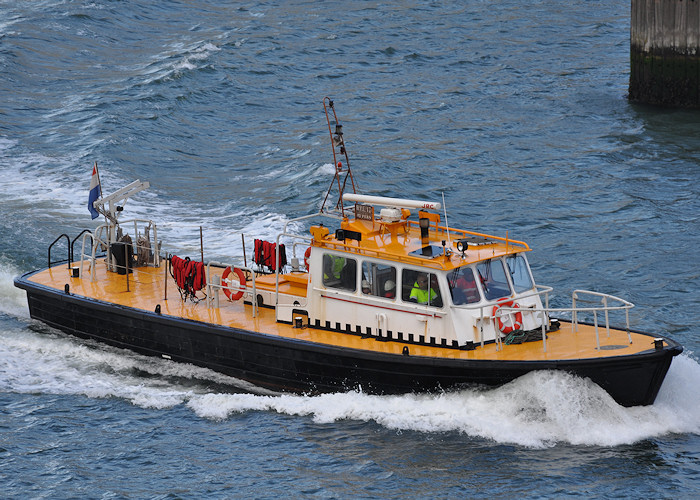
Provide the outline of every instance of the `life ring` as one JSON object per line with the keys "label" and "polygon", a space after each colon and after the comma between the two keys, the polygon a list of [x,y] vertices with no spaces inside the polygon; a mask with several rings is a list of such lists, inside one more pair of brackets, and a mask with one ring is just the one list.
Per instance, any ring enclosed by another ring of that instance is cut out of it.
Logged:
{"label": "life ring", "polygon": [[512,319],[512,325],[506,325],[503,321],[503,315],[496,316],[497,311],[502,307],[507,307],[515,309],[519,309],[519,305],[512,300],[505,298],[497,300],[498,304],[493,307],[492,316],[498,319],[498,324],[500,331],[504,334],[508,334],[516,330],[521,330],[523,326],[522,321],[522,313],[518,310],[514,315],[512,311],[506,315]]}
{"label": "life ring", "polygon": [[307,270],[309,269],[309,265],[308,260],[310,256],[311,252],[311,247],[308,247],[305,252],[304,255],[304,264]]}
{"label": "life ring", "polygon": [[[222,290],[229,300],[234,301],[239,300],[243,295],[246,286],[246,282],[244,274],[239,268],[232,268],[228,265],[222,274],[221,279]],[[232,292],[232,290],[229,286],[231,280],[226,279],[232,272],[235,273],[238,278],[239,284],[236,288],[235,286],[236,292]]]}

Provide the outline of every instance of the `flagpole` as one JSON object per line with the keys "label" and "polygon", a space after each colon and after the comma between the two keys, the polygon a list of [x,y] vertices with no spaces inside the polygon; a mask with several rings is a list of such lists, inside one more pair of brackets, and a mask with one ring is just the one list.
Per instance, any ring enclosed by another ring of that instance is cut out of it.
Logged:
{"label": "flagpole", "polygon": [[98,185],[100,190],[99,198],[102,198],[102,194],[101,181],[99,174],[98,166],[97,165],[97,161],[94,162],[94,167],[97,174],[98,181]]}

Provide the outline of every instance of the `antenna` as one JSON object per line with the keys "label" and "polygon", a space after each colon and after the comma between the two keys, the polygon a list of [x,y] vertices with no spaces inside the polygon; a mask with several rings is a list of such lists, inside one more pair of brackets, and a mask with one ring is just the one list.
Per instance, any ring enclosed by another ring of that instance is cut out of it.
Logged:
{"label": "antenna", "polygon": [[444,192],[442,192],[442,203],[444,211],[445,217],[445,224],[447,231],[447,241],[450,246],[451,246],[450,236],[448,220],[444,194]]}

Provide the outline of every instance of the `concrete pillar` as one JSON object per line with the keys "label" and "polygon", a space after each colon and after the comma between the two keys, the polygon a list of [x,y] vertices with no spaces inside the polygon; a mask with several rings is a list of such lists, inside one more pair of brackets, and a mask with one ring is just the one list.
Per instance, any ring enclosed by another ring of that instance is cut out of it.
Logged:
{"label": "concrete pillar", "polygon": [[696,108],[700,108],[700,0],[631,0],[631,66],[629,90],[629,100],[652,104]]}

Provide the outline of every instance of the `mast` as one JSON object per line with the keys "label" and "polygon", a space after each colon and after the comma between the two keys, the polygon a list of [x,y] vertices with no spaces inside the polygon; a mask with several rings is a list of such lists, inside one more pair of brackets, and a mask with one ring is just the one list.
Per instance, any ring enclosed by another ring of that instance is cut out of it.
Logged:
{"label": "mast", "polygon": [[[323,103],[326,116],[333,154],[333,163],[335,172],[321,208],[321,212],[325,211],[329,196],[335,185],[337,185],[338,193],[338,199],[335,208],[340,210],[344,218],[343,195],[349,178],[352,189],[352,193],[356,193],[356,187],[350,166],[350,163],[344,141],[342,126],[338,120],[334,106],[334,102],[328,97],[324,97]],[[345,167],[339,158],[345,157]],[[329,110],[332,112],[333,117],[332,122]]]}

